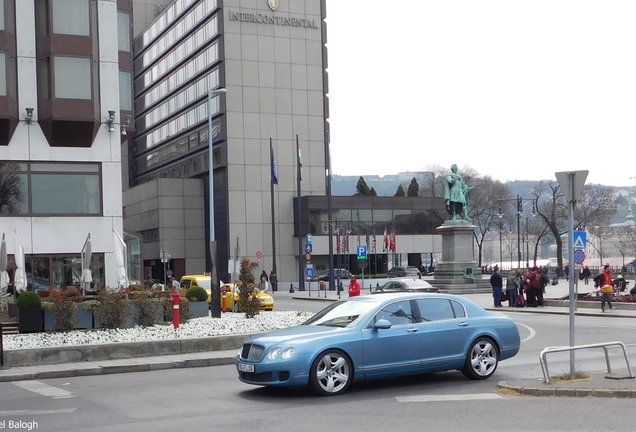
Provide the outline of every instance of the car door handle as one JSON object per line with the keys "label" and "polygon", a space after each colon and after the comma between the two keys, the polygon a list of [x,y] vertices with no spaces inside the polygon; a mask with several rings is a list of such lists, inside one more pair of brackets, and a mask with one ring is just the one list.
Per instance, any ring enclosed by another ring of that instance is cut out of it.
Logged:
{"label": "car door handle", "polygon": [[419,329],[417,328],[410,328],[407,330],[409,333],[418,332]]}
{"label": "car door handle", "polygon": [[465,327],[469,325],[470,324],[466,322],[463,322],[459,323],[460,328],[461,327]]}

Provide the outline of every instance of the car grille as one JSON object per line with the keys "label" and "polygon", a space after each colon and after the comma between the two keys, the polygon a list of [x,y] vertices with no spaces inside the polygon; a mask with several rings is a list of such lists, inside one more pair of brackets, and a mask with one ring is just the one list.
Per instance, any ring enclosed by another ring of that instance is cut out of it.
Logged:
{"label": "car grille", "polygon": [[270,372],[262,373],[258,374],[256,373],[252,373],[240,372],[240,376],[244,379],[251,382],[271,382],[274,375]]}
{"label": "car grille", "polygon": [[259,361],[262,359],[264,351],[264,347],[256,345],[250,344],[244,344],[241,351],[240,358],[246,360],[255,361]]}

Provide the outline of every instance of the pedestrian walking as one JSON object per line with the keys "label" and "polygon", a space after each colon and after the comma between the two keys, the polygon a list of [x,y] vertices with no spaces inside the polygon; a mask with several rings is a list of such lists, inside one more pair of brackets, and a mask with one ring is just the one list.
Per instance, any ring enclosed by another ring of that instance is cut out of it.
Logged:
{"label": "pedestrian walking", "polygon": [[584,284],[587,285],[589,284],[589,279],[591,275],[591,272],[588,266],[587,265],[583,268],[582,273],[582,275],[584,279]]}
{"label": "pedestrian walking", "polygon": [[501,300],[502,302],[503,288],[503,282],[501,274],[500,275],[498,266],[493,267],[493,273],[490,278],[490,282],[492,289],[493,293],[494,305],[496,307],[502,307]]}
{"label": "pedestrian walking", "polygon": [[611,298],[613,291],[613,283],[609,264],[605,264],[603,272],[602,271],[603,279],[601,285],[602,300],[601,305],[602,312],[605,312],[605,304],[607,303],[611,311],[613,307],[611,300],[613,299]]}

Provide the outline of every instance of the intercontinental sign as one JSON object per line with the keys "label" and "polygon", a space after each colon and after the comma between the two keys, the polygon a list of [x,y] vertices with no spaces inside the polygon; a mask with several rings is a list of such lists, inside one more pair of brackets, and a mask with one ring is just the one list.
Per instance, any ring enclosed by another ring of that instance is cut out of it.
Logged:
{"label": "intercontinental sign", "polygon": [[263,13],[246,13],[229,11],[229,20],[232,21],[249,22],[263,24],[310,28],[319,28],[318,21],[311,19],[295,18],[270,15]]}

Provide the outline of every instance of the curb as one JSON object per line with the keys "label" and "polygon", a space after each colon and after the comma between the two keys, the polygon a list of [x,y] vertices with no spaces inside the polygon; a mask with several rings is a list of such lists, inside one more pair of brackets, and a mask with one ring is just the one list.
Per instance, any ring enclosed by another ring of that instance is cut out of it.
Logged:
{"label": "curb", "polygon": [[102,375],[163,370],[170,369],[204,367],[236,364],[236,355],[230,355],[221,357],[177,360],[163,360],[159,357],[154,361],[142,363],[133,359],[129,362],[119,360],[116,365],[83,364],[70,364],[50,365],[62,367],[57,370],[48,370],[28,372],[23,371],[19,368],[14,372],[0,370],[0,382],[8,382],[41,379],[62,378],[84,376]]}
{"label": "curb", "polygon": [[551,396],[556,397],[581,397],[614,398],[636,398],[636,390],[623,389],[591,388],[545,388],[529,387],[508,384],[505,380],[498,383],[497,387],[498,391],[504,391],[513,395],[547,397]]}

